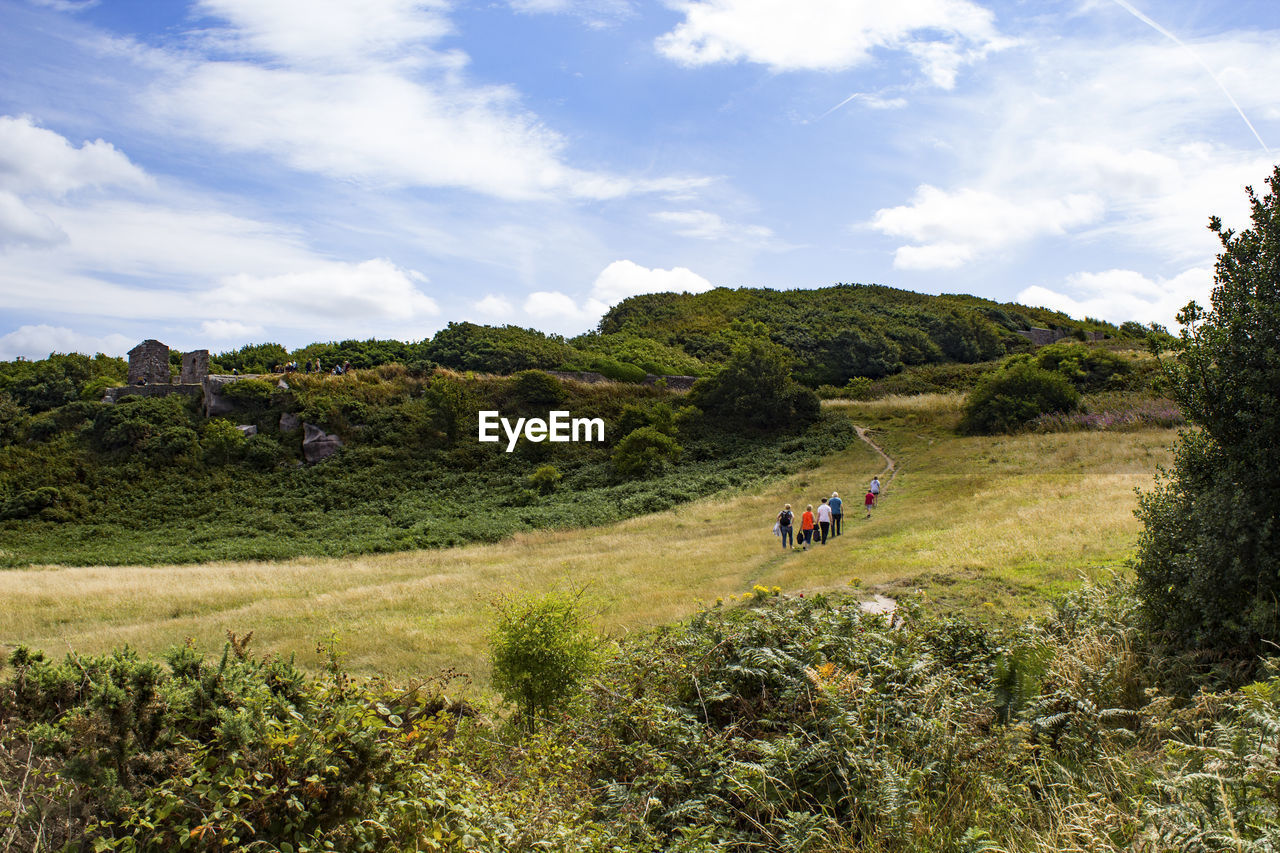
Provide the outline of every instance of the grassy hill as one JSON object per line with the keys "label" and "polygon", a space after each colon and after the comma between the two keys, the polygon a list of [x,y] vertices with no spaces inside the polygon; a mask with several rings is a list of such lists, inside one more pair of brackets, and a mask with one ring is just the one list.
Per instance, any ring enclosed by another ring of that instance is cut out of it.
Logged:
{"label": "grassy hill", "polygon": [[137,567],[38,567],[0,572],[0,597],[9,605],[3,644],[25,643],[52,649],[105,650],[123,643],[152,654],[189,635],[214,648],[227,631],[254,631],[257,647],[318,665],[314,644],[332,632],[342,637],[352,667],[361,672],[403,675],[454,665],[483,677],[489,599],[503,591],[585,586],[600,609],[600,626],[615,635],[680,619],[702,602],[749,592],[756,583],[788,590],[847,589],[855,577],[862,589],[900,594],[921,589],[931,600],[1017,617],[1043,608],[1047,596],[1073,587],[1082,576],[1122,564],[1137,535],[1134,488],[1148,486],[1172,439],[1171,430],[1085,431],[964,438],[954,435],[960,397],[938,395],[830,405],[831,415],[871,428],[870,436],[897,464],[883,504],[869,522],[852,508],[846,535],[808,553],[783,553],[768,530],[784,501],[800,507],[836,490],[856,503],[870,476],[887,468],[884,458],[847,432],[840,451],[778,479],[726,487],[707,497],[670,509],[592,528],[520,532],[495,544],[370,556]]}

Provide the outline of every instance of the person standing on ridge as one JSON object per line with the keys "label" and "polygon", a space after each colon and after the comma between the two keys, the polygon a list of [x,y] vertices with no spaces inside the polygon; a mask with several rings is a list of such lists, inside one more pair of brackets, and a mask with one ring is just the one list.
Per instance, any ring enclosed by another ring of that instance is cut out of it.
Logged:
{"label": "person standing on ridge", "polygon": [[831,524],[831,510],[829,506],[827,498],[822,498],[816,514],[817,521],[820,532],[820,539],[822,545],[826,544]]}
{"label": "person standing on ridge", "polygon": [[829,504],[831,509],[832,521],[832,532],[833,536],[841,536],[842,528],[843,510],[842,501],[837,492],[833,492]]}

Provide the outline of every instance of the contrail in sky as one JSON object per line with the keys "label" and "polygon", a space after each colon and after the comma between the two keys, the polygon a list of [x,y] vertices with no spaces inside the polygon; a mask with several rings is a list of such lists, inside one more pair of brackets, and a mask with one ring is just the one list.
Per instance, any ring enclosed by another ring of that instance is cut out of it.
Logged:
{"label": "contrail in sky", "polygon": [[1118,5],[1138,19],[1169,39],[1188,52],[1207,72],[1227,98],[1267,154],[1271,153],[1269,148],[1263,140],[1235,99],[1219,79],[1211,67],[1193,50],[1175,35],[1136,8],[1127,0],[1112,0]]}

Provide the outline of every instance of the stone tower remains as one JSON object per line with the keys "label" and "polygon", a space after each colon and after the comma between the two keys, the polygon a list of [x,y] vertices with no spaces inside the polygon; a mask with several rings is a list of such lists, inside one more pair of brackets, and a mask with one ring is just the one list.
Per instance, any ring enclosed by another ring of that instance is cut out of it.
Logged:
{"label": "stone tower remains", "polygon": [[167,385],[172,383],[169,366],[169,350],[168,346],[154,339],[147,339],[129,351],[128,385]]}
{"label": "stone tower remains", "polygon": [[184,353],[182,357],[181,375],[179,380],[180,384],[201,384],[209,373],[209,351],[205,349]]}

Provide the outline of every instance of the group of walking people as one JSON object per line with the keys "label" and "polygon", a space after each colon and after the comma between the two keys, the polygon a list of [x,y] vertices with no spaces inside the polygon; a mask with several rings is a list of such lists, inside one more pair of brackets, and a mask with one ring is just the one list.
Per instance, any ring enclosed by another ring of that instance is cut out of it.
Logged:
{"label": "group of walking people", "polygon": [[[831,496],[822,498],[816,510],[812,504],[807,505],[805,511],[799,516],[797,529],[797,519],[789,502],[778,514],[773,533],[781,538],[783,550],[796,549],[806,550],[810,544],[826,544],[828,539],[841,535],[844,517],[844,502],[836,491]],[[870,518],[881,491],[881,483],[876,475],[872,479],[864,498],[865,518]]]}

